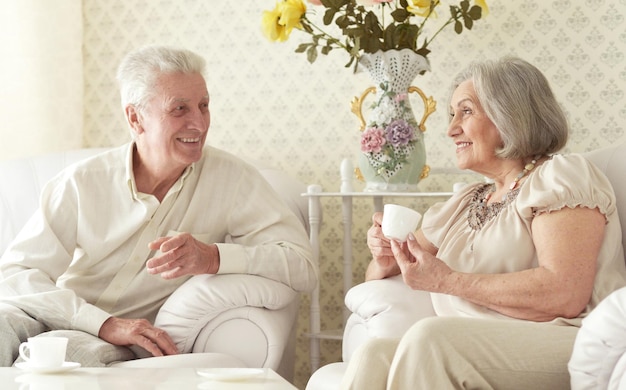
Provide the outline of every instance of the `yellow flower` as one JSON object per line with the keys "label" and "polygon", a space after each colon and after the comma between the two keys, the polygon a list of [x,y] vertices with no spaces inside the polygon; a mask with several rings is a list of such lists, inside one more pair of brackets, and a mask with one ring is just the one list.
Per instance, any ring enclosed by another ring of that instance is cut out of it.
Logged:
{"label": "yellow flower", "polygon": [[[470,30],[476,21],[488,14],[487,0],[449,0],[445,1],[437,0],[275,0],[275,10],[263,12],[262,26],[264,34],[271,41],[284,41],[288,40],[294,28],[310,35],[313,40],[298,45],[295,51],[299,53],[305,53],[309,62],[313,63],[319,53],[326,55],[332,50],[339,49],[346,51],[350,58],[345,67],[354,66],[356,70],[362,54],[371,54],[381,51],[409,49],[419,55],[426,57],[431,51],[429,47],[435,37],[448,26],[454,27],[454,31],[459,34],[465,30]],[[324,25],[328,26],[332,24],[341,31],[343,38],[338,38],[310,20],[306,4],[319,5],[322,9]],[[439,17],[437,10],[443,14],[448,7],[447,2],[459,4],[449,4],[449,15],[443,22],[433,20],[434,30],[426,29],[427,20]],[[393,17],[385,18],[389,14]]]}
{"label": "yellow flower", "polygon": [[281,18],[280,5],[278,2],[276,8],[270,11],[264,11],[262,18],[262,28],[263,32],[267,39],[274,42],[276,41],[283,42],[287,40],[289,36],[289,33],[285,27],[279,23],[279,19]]}
{"label": "yellow flower", "polygon": [[409,0],[409,4],[406,10],[411,13],[421,17],[427,17],[431,12],[431,3],[433,10],[431,16],[438,17],[434,9],[439,4],[439,0]]}
{"label": "yellow flower", "polygon": [[302,17],[306,12],[306,6],[302,0],[285,0],[280,4],[281,16],[278,23],[286,27],[289,34],[293,28],[301,29],[302,27],[301,21]]}
{"label": "yellow flower", "polygon": [[482,15],[483,17],[489,14],[489,10],[486,0],[475,0],[476,5],[478,5],[482,10]]}
{"label": "yellow flower", "polygon": [[277,41],[282,42],[288,39],[293,28],[302,29],[301,20],[306,11],[306,7],[302,0],[282,0],[277,2],[276,6],[272,11],[263,11],[262,24],[262,28],[265,36],[271,41]]}

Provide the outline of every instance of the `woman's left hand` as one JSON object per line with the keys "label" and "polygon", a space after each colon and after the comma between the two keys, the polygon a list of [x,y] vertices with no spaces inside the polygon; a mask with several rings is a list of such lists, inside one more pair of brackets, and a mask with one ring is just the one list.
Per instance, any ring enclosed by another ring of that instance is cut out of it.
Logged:
{"label": "woman's left hand", "polygon": [[445,292],[446,282],[453,273],[452,269],[445,263],[421,247],[412,232],[405,243],[400,243],[394,240],[391,241],[392,250],[402,273],[404,282],[413,289],[434,292]]}

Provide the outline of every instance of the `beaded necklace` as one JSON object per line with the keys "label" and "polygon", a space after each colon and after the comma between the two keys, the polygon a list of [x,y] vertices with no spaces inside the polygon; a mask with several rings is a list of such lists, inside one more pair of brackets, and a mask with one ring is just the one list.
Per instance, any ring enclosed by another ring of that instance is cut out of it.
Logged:
{"label": "beaded necklace", "polygon": [[[523,170],[518,174],[509,187],[509,191],[503,195],[502,200],[504,202],[509,194],[516,189],[521,179],[527,175],[531,171],[535,168],[537,162],[541,157],[541,155],[537,155],[530,162],[525,165]],[[492,191],[487,193],[481,203],[486,205],[495,191],[495,186],[493,186]]]}

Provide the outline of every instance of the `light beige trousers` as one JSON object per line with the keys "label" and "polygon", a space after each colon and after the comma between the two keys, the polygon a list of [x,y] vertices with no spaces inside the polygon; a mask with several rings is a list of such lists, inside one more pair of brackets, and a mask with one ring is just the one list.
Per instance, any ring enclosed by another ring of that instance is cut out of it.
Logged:
{"label": "light beige trousers", "polygon": [[430,317],[421,320],[411,327],[401,339],[373,339],[357,349],[351,359],[340,389],[363,390],[413,390],[482,389],[558,390],[570,388],[567,365],[578,329],[572,326],[560,326],[542,323],[507,320],[492,320],[456,317]]}
{"label": "light beige trousers", "polygon": [[51,331],[43,324],[20,309],[8,304],[0,303],[0,366],[5,367],[11,366],[16,362],[23,361],[18,355],[19,344],[31,337],[40,337],[53,336],[68,337],[66,361],[77,362],[86,367],[103,367],[115,362],[135,359],[140,351],[125,347],[113,345],[95,336],[76,330],[57,330]]}

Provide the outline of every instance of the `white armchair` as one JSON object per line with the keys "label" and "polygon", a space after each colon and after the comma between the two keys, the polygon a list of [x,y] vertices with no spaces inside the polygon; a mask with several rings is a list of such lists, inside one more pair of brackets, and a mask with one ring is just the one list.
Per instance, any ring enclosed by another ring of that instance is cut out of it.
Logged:
{"label": "white armchair", "polygon": [[[115,364],[124,367],[218,366],[263,367],[272,368],[288,380],[292,380],[295,349],[295,330],[299,301],[298,293],[278,282],[252,275],[200,275],[192,278],[183,285],[165,302],[154,323],[170,333],[182,352],[193,354],[143,359]],[[0,162],[0,254],[3,252],[38,206],[40,192],[44,184],[54,175],[68,165],[104,150],[100,149],[81,149],[34,157]],[[308,204],[301,194],[306,191],[306,185],[288,176],[283,172],[254,162],[260,172],[273,187],[302,222],[308,232]],[[205,283],[207,278],[212,278],[211,283]]]}
{"label": "white armchair", "polygon": [[[310,377],[305,390],[333,390],[338,388],[350,358],[357,347],[369,339],[380,337],[399,337],[414,323],[424,317],[435,315],[430,299],[430,293],[412,290],[403,283],[401,277],[397,276],[389,279],[370,281],[356,285],[348,291],[345,297],[345,303],[351,313],[344,330],[342,345],[342,362],[331,363],[319,369]],[[588,321],[584,321],[580,335],[584,335],[583,340],[577,342],[570,366],[573,380],[590,382],[599,376],[612,374],[614,366],[619,380],[626,372],[626,289],[621,292],[622,301],[618,304],[618,297],[614,297],[612,306],[604,302],[605,309],[600,313],[592,312]],[[593,162],[609,177],[616,191],[617,205],[621,221],[626,221],[626,181],[623,176],[626,169],[626,144],[584,154],[588,159]],[[573,383],[573,389],[597,389],[593,386],[577,386]],[[623,232],[623,243],[626,243],[626,228]],[[606,321],[607,317],[619,319],[617,321]],[[626,375],[622,382],[626,383]]]}
{"label": "white armchair", "polygon": [[[572,390],[583,390],[622,389],[626,388],[626,287],[614,292],[606,298],[583,320],[582,325],[577,337],[569,364]],[[616,195],[618,211],[622,227],[622,243],[626,248],[626,175],[626,143],[588,153],[587,157],[605,172],[612,183]]]}
{"label": "white armchair", "polygon": [[320,368],[312,375],[307,384],[306,390],[337,390],[352,355],[357,348],[366,341],[373,338],[386,338],[398,337],[402,334],[417,321],[422,318],[435,315],[430,298],[430,293],[411,289],[405,285],[400,275],[387,279],[370,281],[356,285],[348,291],[345,297],[345,303],[351,314],[347,321],[342,340],[342,362],[331,363]]}

